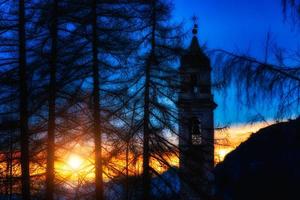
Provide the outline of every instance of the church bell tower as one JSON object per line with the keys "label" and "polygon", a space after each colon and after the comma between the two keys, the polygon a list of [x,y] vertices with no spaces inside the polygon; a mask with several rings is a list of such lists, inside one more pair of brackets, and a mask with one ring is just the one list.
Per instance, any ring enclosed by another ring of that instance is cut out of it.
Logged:
{"label": "church bell tower", "polygon": [[180,75],[181,90],[180,90],[178,102],[179,116],[179,142],[180,160],[181,192],[182,199],[189,200],[205,200],[211,193],[211,183],[213,179],[212,170],[214,166],[214,118],[213,111],[217,106],[214,101],[211,91],[211,71],[210,60],[203,52],[200,47],[197,36],[198,28],[196,22],[193,29],[193,37],[190,45],[186,52],[181,58]]}

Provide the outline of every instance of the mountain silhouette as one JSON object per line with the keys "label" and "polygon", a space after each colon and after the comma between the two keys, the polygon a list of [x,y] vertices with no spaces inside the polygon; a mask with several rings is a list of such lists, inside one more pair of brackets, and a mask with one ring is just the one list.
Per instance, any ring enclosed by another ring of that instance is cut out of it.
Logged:
{"label": "mountain silhouette", "polygon": [[300,118],[297,119],[275,124],[259,130],[256,134],[252,134],[250,138],[229,154],[228,154],[223,162],[217,165],[214,171],[216,183],[215,182],[216,199],[233,200],[254,200],[262,199],[266,200],[273,199],[300,199],[299,191],[300,185]]}

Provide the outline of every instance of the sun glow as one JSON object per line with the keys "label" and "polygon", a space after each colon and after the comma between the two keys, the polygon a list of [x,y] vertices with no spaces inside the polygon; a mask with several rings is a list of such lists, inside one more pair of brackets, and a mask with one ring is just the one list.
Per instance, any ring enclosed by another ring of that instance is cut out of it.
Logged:
{"label": "sun glow", "polygon": [[84,161],[83,160],[81,157],[75,154],[71,154],[69,157],[68,162],[68,164],[72,169],[77,170],[81,168]]}
{"label": "sun glow", "polygon": [[274,123],[275,122],[259,122],[261,123],[247,124],[243,124],[231,126],[230,128],[222,130],[217,130],[215,133],[215,164],[217,164],[225,159],[226,155],[232,151],[237,147],[243,142],[247,140],[252,134],[258,131],[258,130]]}
{"label": "sun glow", "polygon": [[89,182],[94,180],[94,163],[93,146],[87,143],[79,143],[75,145],[69,144],[71,146],[55,150],[58,158],[55,163],[55,169],[57,173],[56,179],[67,182],[66,186],[67,185],[71,187],[76,187],[79,183],[77,182]]}
{"label": "sun glow", "polygon": [[[87,181],[93,181],[95,176],[93,145],[91,144],[74,145],[73,148],[66,151],[57,152],[60,158],[56,165],[56,170],[60,176],[65,180],[67,179],[71,182],[76,182],[83,177]],[[259,123],[251,125],[241,125],[233,126],[225,130],[220,131],[216,131],[215,136],[216,141],[215,148],[215,164],[223,161],[227,154],[233,150],[242,142],[246,140],[251,134],[268,125],[264,123]],[[109,157],[104,150],[103,159],[109,161],[103,167],[104,174],[103,175],[105,181],[109,181],[109,177],[123,176],[126,171],[126,162],[125,153],[121,153],[116,156],[108,158]],[[133,154],[129,154],[129,158],[128,171],[129,175],[134,175],[142,173],[142,157],[140,154],[137,159]],[[173,153],[167,153],[163,155],[164,159],[168,161],[169,165],[179,167],[179,157]],[[150,165],[159,173],[163,173],[169,168],[155,159],[150,159]]]}
{"label": "sun glow", "polygon": [[223,148],[225,149],[221,149],[218,151],[216,152],[219,154],[220,160],[224,160],[225,156],[234,149],[232,148],[233,149],[229,148],[227,149]]}
{"label": "sun glow", "polygon": [[[82,139],[73,143],[65,144],[63,148],[57,148],[56,153],[55,170],[56,174],[55,178],[58,182],[62,182],[67,187],[73,188],[86,183],[92,183],[95,177],[94,156],[94,150],[92,142],[88,141],[82,142]],[[236,148],[242,142],[248,139],[252,133],[272,123],[259,123],[251,125],[243,125],[233,126],[227,129],[215,131],[215,165],[221,162],[225,159],[226,155]],[[103,175],[104,181],[108,181],[112,177],[117,177],[126,175],[127,172],[129,176],[135,176],[141,174],[143,164],[142,155],[138,155],[129,153],[127,162],[125,152],[121,152],[116,155],[111,157],[108,151],[104,151],[102,159],[106,161],[105,165],[103,165]],[[166,152],[165,155],[160,155],[169,164],[167,165],[154,158],[154,157],[150,159],[150,166],[159,173],[163,173],[171,166],[179,167],[179,159],[178,154],[174,153]],[[42,177],[46,171],[46,163],[42,165],[39,163],[30,162],[31,175],[37,177]],[[13,162],[12,173],[14,177],[19,177],[21,174],[21,167],[19,161],[20,153],[16,151],[13,155]],[[0,153],[0,169],[4,169],[1,172],[5,175],[8,164],[5,161],[6,155]],[[33,160],[40,160],[45,158],[45,154],[42,152],[36,155],[35,155]]]}

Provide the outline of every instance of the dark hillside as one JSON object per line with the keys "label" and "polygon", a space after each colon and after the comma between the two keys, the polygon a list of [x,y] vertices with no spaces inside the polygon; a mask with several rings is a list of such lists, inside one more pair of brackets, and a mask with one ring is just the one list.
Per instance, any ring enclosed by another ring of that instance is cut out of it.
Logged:
{"label": "dark hillside", "polygon": [[261,199],[300,199],[299,191],[300,185],[300,118],[280,123],[262,129],[253,135],[225,158],[224,162],[220,163],[215,169],[216,181],[216,193],[218,199],[246,200]]}

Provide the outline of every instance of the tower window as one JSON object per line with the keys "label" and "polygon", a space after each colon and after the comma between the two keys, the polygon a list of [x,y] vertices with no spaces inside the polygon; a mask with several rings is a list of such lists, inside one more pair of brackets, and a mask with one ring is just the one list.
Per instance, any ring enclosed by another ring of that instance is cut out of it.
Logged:
{"label": "tower window", "polygon": [[196,74],[192,74],[191,77],[191,84],[192,92],[195,94],[199,92],[199,90],[197,84],[198,80],[197,82],[197,78]]}
{"label": "tower window", "polygon": [[192,145],[201,145],[203,141],[202,140],[202,129],[201,124],[197,118],[195,117],[194,116],[191,120],[190,135],[191,133],[191,141]]}
{"label": "tower window", "polygon": [[198,87],[194,86],[193,89],[193,93],[198,93]]}
{"label": "tower window", "polygon": [[192,139],[191,137],[192,141],[192,145],[201,145],[202,143],[202,136],[200,135],[192,135]]}

